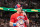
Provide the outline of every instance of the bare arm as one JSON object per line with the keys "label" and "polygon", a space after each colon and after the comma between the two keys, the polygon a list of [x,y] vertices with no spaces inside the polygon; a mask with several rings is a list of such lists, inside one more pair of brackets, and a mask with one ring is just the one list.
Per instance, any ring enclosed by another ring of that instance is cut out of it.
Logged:
{"label": "bare arm", "polygon": [[28,26],[29,24],[29,19],[27,17],[26,13],[23,11],[22,10],[24,17],[25,15],[25,21]]}
{"label": "bare arm", "polygon": [[26,24],[27,25],[29,25],[29,19],[25,20]]}
{"label": "bare arm", "polygon": [[12,15],[11,16],[9,24],[11,26],[19,26],[19,23],[14,23],[15,19],[14,14]]}
{"label": "bare arm", "polygon": [[13,22],[9,22],[9,25],[12,26],[13,26]]}

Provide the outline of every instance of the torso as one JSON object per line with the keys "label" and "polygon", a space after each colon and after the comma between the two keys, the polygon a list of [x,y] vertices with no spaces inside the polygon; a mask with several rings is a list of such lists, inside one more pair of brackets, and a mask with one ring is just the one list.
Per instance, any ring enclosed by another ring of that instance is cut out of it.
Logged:
{"label": "torso", "polygon": [[[25,21],[24,23],[25,19],[25,18],[23,14],[22,13],[20,14],[15,13],[15,23],[20,23],[20,26],[18,27],[22,26],[25,27]],[[21,24],[22,24],[22,25],[21,26]]]}

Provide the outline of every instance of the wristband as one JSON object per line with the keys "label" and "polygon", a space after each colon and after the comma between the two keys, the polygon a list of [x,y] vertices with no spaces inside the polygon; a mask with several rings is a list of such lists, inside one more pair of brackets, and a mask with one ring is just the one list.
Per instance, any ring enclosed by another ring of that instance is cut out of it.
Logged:
{"label": "wristband", "polygon": [[13,26],[16,26],[16,23],[13,23]]}

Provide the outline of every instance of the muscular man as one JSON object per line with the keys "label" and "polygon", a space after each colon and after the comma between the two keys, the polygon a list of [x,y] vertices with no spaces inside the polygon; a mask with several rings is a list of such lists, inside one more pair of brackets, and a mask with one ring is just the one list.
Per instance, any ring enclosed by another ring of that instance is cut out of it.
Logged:
{"label": "muscular man", "polygon": [[[14,7],[16,7],[17,12],[11,15],[9,25],[15,27],[27,27],[27,26],[29,23],[29,19],[27,17],[26,13],[20,10],[22,10],[22,9],[20,4],[18,4]],[[26,24],[25,25],[25,23],[26,23]]]}

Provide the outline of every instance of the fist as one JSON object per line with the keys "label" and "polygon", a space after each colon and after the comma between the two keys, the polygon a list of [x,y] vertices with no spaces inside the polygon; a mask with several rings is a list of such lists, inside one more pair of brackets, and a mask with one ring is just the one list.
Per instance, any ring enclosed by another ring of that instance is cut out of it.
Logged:
{"label": "fist", "polygon": [[23,14],[24,15],[26,16],[26,13],[23,11],[22,10]]}
{"label": "fist", "polygon": [[15,25],[19,26],[21,24],[18,23]]}

